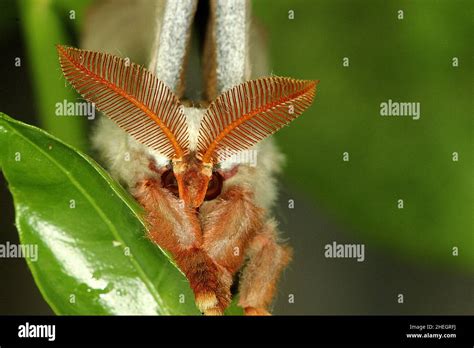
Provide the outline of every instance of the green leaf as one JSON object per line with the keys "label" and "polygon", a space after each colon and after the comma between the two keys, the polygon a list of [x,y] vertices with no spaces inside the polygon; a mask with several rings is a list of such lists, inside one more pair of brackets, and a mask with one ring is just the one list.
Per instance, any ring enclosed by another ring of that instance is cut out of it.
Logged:
{"label": "green leaf", "polygon": [[57,314],[97,315],[102,314],[200,314],[194,303],[194,297],[187,280],[162,250],[146,238],[140,206],[100,167],[92,159],[68,146],[40,129],[16,121],[0,112],[0,164],[14,198],[16,214],[16,222],[22,245],[38,245],[38,260],[26,259],[42,295]]}

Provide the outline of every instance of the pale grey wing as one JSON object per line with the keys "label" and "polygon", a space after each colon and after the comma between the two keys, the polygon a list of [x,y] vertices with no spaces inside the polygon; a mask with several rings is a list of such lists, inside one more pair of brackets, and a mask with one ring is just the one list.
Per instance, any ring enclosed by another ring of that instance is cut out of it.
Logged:
{"label": "pale grey wing", "polygon": [[264,30],[256,18],[251,16],[251,4],[249,0],[213,0],[211,4],[208,32],[206,37],[203,64],[205,78],[206,100],[211,101],[224,91],[247,80],[269,75],[267,50]]}
{"label": "pale grey wing", "polygon": [[247,73],[248,53],[248,33],[247,29],[250,18],[250,7],[247,0],[218,0],[214,2],[215,23],[214,32],[216,43],[216,60],[217,64],[216,68],[217,86],[217,90],[219,94],[228,89],[243,82],[249,77]]}
{"label": "pale grey wing", "polygon": [[133,62],[146,66],[150,60],[155,33],[159,27],[164,1],[142,0],[99,0],[92,3],[86,11],[80,37],[80,48],[90,50],[108,53],[122,57],[127,57]]}
{"label": "pale grey wing", "polygon": [[177,96],[181,97],[185,88],[184,84],[185,76],[184,67],[186,66],[187,54],[190,48],[191,31],[194,17],[197,7],[197,0],[168,0],[162,2],[162,8],[157,21],[161,23],[161,26],[157,26],[149,67],[152,72],[170,88],[174,91]]}
{"label": "pale grey wing", "polygon": [[211,3],[209,23],[205,42],[204,59],[204,65],[203,69],[206,81],[205,85],[206,99],[211,102],[219,95],[226,90],[247,80],[250,78],[249,57],[248,51],[249,45],[248,29],[250,25],[250,2],[247,0],[213,0]]}
{"label": "pale grey wing", "polygon": [[[204,69],[208,82],[206,86],[207,99],[212,100],[227,89],[248,80],[269,75],[267,47],[264,28],[257,20],[251,16],[251,3],[247,0],[213,0],[211,4],[211,28],[207,35],[204,56]],[[241,164],[236,175],[223,183],[225,188],[234,185],[245,185],[253,190],[257,205],[266,209],[270,210],[277,198],[276,181],[275,177],[280,171],[284,158],[274,143],[273,138],[269,137],[252,148],[258,154],[256,166]],[[220,163],[222,172],[231,171],[235,165],[234,160],[230,159]]]}

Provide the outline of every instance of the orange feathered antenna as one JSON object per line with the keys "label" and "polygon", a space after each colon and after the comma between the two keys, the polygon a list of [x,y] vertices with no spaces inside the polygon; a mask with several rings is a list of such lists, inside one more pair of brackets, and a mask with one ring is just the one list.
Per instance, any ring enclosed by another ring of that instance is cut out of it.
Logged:
{"label": "orange feathered antenna", "polygon": [[139,142],[153,149],[170,158],[174,156],[180,158],[185,154],[188,144],[188,134],[186,120],[182,106],[178,99],[166,85],[143,67],[129,62],[116,56],[57,45],[61,67],[66,78],[77,91],[86,99],[96,104],[96,108],[105,114]]}
{"label": "orange feathered antenna", "polygon": [[250,81],[234,87],[220,95],[208,108],[202,120],[199,136],[198,147],[198,152],[204,163],[218,163],[238,152],[249,148],[278,130],[299,116],[312,102],[316,92],[316,86],[319,81],[299,80],[281,77],[269,77]]}

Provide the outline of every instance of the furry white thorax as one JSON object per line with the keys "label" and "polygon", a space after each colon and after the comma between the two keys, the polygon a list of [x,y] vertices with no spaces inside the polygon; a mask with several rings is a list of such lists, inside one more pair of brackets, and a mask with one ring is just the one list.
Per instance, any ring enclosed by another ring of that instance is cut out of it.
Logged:
{"label": "furry white thorax", "polygon": [[191,107],[184,107],[184,113],[186,117],[188,129],[189,149],[191,151],[195,151],[197,147],[199,132],[201,122],[204,115],[205,111],[204,109],[195,108]]}

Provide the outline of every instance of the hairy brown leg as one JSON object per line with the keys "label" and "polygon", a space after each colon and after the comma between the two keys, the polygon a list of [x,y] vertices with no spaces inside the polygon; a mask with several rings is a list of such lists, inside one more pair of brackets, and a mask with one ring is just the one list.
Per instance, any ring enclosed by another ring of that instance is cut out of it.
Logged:
{"label": "hairy brown leg", "polygon": [[291,259],[292,249],[287,246],[278,244],[276,240],[276,223],[273,221],[268,221],[265,225],[262,231],[257,234],[251,242],[248,249],[248,253],[249,261],[242,273],[239,291],[239,305],[243,307],[246,315],[269,315],[268,308],[274,296],[276,289],[276,285],[282,271]]}
{"label": "hairy brown leg", "polygon": [[237,186],[233,186],[228,189],[217,199],[203,204],[200,211],[201,221],[203,232],[203,248],[212,260],[217,263],[220,269],[219,276],[221,284],[219,302],[211,311],[215,314],[223,313],[224,309],[228,306],[231,297],[230,290],[233,274],[240,269],[243,263],[245,255],[245,251],[254,235],[262,226],[263,214],[263,210],[254,205],[253,198],[253,194],[250,190]]}
{"label": "hairy brown leg", "polygon": [[180,251],[197,247],[202,244],[202,237],[199,220],[192,210],[188,210],[183,207],[180,201],[172,193],[167,190],[162,188],[159,182],[153,179],[147,179],[139,182],[132,193],[138,201],[144,208],[147,213],[146,220],[148,224],[148,235],[153,241],[173,254]]}
{"label": "hairy brown leg", "polygon": [[159,182],[153,179],[147,179],[138,183],[133,193],[135,197],[142,205],[147,213],[146,220],[148,224],[148,235],[151,240],[171,253],[177,264],[187,277],[195,295],[196,304],[201,311],[208,314],[215,314],[213,308],[225,299],[226,294],[222,290],[225,277],[220,275],[221,269],[207,254],[202,248],[202,236],[199,219],[194,210],[183,207],[180,200],[171,193],[160,186]]}

